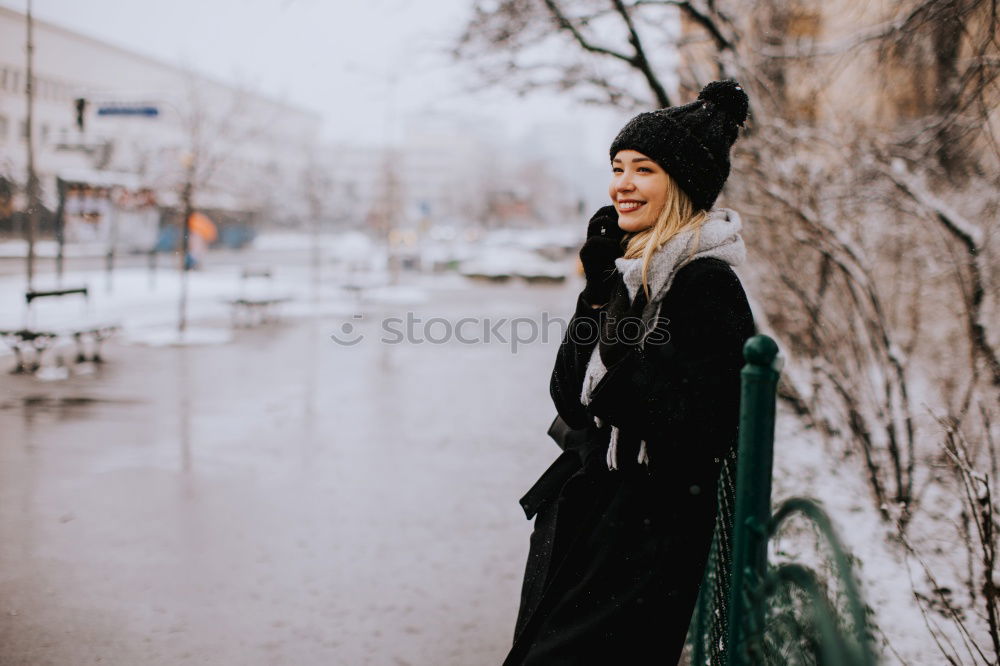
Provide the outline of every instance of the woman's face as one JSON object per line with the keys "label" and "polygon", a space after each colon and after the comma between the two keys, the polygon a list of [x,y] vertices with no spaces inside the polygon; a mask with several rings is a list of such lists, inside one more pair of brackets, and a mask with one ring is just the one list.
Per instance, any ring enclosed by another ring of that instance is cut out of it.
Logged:
{"label": "woman's face", "polygon": [[609,188],[609,194],[619,214],[619,227],[630,234],[652,227],[665,203],[668,184],[667,174],[659,165],[650,158],[634,150],[622,150],[617,153],[612,161],[612,177]]}

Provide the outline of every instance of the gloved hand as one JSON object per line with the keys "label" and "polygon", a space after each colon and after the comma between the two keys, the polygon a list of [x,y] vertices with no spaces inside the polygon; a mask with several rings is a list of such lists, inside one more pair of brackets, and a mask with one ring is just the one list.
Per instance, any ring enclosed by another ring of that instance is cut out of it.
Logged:
{"label": "gloved hand", "polygon": [[618,213],[613,205],[608,205],[597,210],[588,223],[587,233],[586,236],[588,240],[594,236],[599,236],[609,238],[620,241],[627,233],[618,226]]}
{"label": "gloved hand", "polygon": [[640,289],[634,302],[630,302],[626,286],[623,281],[619,281],[613,290],[605,312],[607,316],[602,320],[599,344],[599,352],[604,363],[609,368],[618,363],[631,350],[637,348],[640,341],[644,336],[645,328],[642,318],[642,313],[646,303],[645,292]]}
{"label": "gloved hand", "polygon": [[614,261],[624,254],[624,239],[627,233],[618,226],[618,214],[614,206],[605,206],[598,210],[588,223],[587,238],[580,252],[580,258],[586,278],[586,286],[582,294],[583,298],[591,305],[603,305],[610,299],[617,272]]}

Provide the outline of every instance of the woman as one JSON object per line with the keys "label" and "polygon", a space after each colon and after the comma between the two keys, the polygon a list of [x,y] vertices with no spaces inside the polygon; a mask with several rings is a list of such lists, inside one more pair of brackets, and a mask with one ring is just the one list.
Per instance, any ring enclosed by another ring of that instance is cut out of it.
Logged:
{"label": "woman", "polygon": [[535,520],[513,645],[504,665],[673,664],[679,659],[708,554],[715,519],[717,479],[721,460],[736,443],[742,345],[755,331],[744,289],[731,268],[746,256],[736,212],[712,207],[729,173],[729,151],[747,114],[747,96],[734,81],[710,83],[691,104],[640,114],[624,127],[611,145],[611,206],[600,209],[591,220],[580,255],[587,281],[557,356],[550,389],[558,414],[549,432],[565,450],[520,502],[529,518]]}

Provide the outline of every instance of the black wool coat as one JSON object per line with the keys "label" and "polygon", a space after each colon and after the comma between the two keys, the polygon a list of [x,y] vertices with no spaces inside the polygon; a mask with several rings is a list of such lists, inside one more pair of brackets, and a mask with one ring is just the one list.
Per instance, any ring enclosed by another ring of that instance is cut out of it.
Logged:
{"label": "black wool coat", "polygon": [[[550,432],[566,449],[521,501],[528,518],[535,518],[513,645],[503,666],[539,666],[676,663],[682,650],[710,546],[716,510],[716,491],[720,462],[737,441],[742,345],[755,331],[751,311],[741,283],[729,265],[719,259],[703,257],[680,268],[662,302],[656,326],[660,342],[629,350],[595,387],[589,407],[580,402],[582,382],[603,315],[580,298],[557,355],[550,388],[558,414]],[[619,470],[608,470],[606,457],[611,425],[619,427]],[[638,464],[636,457],[641,439],[647,440],[649,467]],[[603,420],[598,429],[593,417]]]}

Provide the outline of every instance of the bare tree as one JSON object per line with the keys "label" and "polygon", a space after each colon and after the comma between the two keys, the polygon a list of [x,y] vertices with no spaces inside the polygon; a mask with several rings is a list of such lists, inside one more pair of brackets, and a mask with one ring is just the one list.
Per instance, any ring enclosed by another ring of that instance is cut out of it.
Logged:
{"label": "bare tree", "polygon": [[[456,56],[476,59],[480,66],[480,73],[488,84],[503,82],[523,93],[542,88],[577,91],[585,101],[629,107],[645,106],[654,103],[664,107],[670,104],[661,70],[648,53],[641,26],[650,22],[634,20],[635,3],[586,1],[569,3],[558,0],[502,0],[496,3],[477,2],[472,18],[456,48]],[[651,95],[648,99],[635,92],[646,89]],[[606,40],[601,35],[614,34],[617,40]]]}
{"label": "bare tree", "polygon": [[[225,106],[221,110],[216,106],[218,99],[210,99],[206,84],[191,72],[187,82],[187,97],[182,108],[178,108],[183,138],[183,148],[178,160],[180,169],[166,177],[174,182],[178,193],[180,211],[179,228],[181,287],[178,318],[178,333],[183,336],[187,326],[188,281],[191,217],[195,213],[199,196],[214,187],[218,187],[221,173],[230,165],[243,143],[261,136],[275,118],[253,118],[247,113],[249,91],[243,87],[223,92]],[[238,184],[232,181],[239,178],[230,172],[227,185],[232,188]]]}

